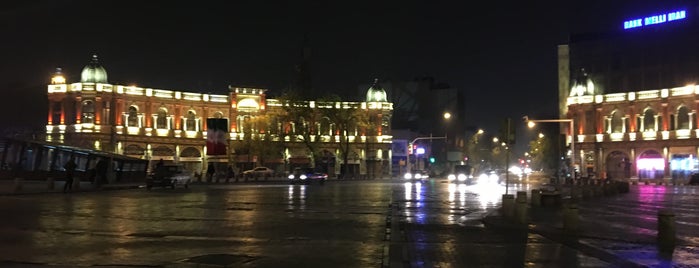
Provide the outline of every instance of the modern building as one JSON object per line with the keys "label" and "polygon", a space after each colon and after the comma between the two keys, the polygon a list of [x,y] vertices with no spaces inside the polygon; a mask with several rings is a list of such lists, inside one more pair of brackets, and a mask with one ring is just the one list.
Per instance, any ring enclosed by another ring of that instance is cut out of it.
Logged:
{"label": "modern building", "polygon": [[699,6],[689,5],[668,6],[661,10],[640,10],[629,16],[619,17],[616,24],[601,32],[587,32],[571,35],[569,43],[558,46],[559,102],[560,118],[573,118],[575,129],[565,129],[569,142],[573,142],[575,165],[582,176],[595,175],[599,177],[615,179],[664,180],[685,180],[692,172],[697,170],[697,156],[699,152],[699,120],[697,116],[699,95],[699,55],[696,51],[696,45],[699,41]]}
{"label": "modern building", "polygon": [[[148,160],[160,160],[181,163],[190,171],[201,174],[212,161],[217,167],[234,166],[240,171],[264,165],[282,174],[298,166],[320,166],[332,175],[339,174],[342,166],[346,165],[349,174],[379,176],[390,172],[392,102],[388,102],[384,90],[369,88],[365,100],[357,102],[271,99],[266,98],[267,89],[235,87],[230,85],[228,95],[223,95],[109,84],[106,70],[99,64],[97,56],[93,56],[91,62],[82,69],[80,82],[67,81],[59,68],[48,86],[49,106],[45,138],[50,141],[110,152]],[[209,119],[222,119],[226,121],[225,139],[227,149],[225,155],[211,155],[206,146]]]}

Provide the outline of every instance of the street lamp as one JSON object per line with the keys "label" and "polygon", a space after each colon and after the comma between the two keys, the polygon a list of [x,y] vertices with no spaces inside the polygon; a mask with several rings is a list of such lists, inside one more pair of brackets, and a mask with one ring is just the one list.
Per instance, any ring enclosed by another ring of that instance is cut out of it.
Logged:
{"label": "street lamp", "polygon": [[575,184],[576,175],[575,170],[575,148],[574,143],[575,145],[574,128],[574,119],[553,119],[537,120],[529,119],[527,115],[522,118],[527,122],[528,127],[531,128],[537,123],[545,123],[549,122],[564,123],[569,123],[571,139],[571,160],[570,169],[572,173],[573,179],[573,184]]}

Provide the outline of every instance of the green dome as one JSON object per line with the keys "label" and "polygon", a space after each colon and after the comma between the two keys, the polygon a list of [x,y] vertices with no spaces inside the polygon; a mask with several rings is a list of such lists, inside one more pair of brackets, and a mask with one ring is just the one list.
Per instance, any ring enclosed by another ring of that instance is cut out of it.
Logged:
{"label": "green dome", "polygon": [[378,79],[375,79],[374,83],[373,84],[367,91],[366,98],[366,102],[387,102],[387,95],[385,91],[379,84]]}
{"label": "green dome", "polygon": [[88,65],[83,68],[81,75],[81,83],[108,83],[106,70],[99,64],[97,55],[93,55],[91,61]]}

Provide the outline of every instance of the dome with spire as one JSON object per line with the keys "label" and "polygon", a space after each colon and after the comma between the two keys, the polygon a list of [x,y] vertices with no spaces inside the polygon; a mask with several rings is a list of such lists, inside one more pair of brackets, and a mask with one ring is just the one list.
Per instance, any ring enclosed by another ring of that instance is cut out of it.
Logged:
{"label": "dome with spire", "polygon": [[84,67],[81,73],[81,83],[108,83],[106,70],[100,65],[98,59],[97,55],[93,55],[91,61],[88,65]]}
{"label": "dome with spire", "polygon": [[591,78],[589,77],[584,68],[579,71],[579,72],[573,82],[573,85],[571,89],[570,96],[572,97],[590,95],[595,95],[596,93],[594,84]]}
{"label": "dome with spire", "polygon": [[385,91],[379,84],[379,80],[375,79],[373,84],[372,85],[367,91],[366,98],[366,102],[387,102],[387,95]]}

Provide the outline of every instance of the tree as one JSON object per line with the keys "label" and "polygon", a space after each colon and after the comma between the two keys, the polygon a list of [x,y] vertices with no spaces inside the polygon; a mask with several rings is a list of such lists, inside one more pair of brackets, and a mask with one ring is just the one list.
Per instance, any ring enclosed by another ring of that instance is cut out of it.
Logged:
{"label": "tree", "polygon": [[533,169],[546,170],[551,170],[556,168],[558,155],[552,139],[547,138],[551,136],[540,133],[536,138],[529,142],[529,154],[531,158],[531,165]]}
{"label": "tree", "polygon": [[351,151],[349,136],[359,136],[361,130],[366,132],[370,127],[369,117],[367,111],[357,106],[350,106],[342,103],[340,97],[335,95],[331,95],[324,98],[321,103],[330,104],[339,103],[340,107],[328,105],[333,108],[325,108],[321,109],[322,115],[328,117],[335,125],[335,134],[340,136],[339,145],[340,153],[341,153],[344,165],[342,167],[340,176],[343,177],[347,172],[347,165],[349,158],[349,154]]}
{"label": "tree", "polygon": [[[317,112],[314,108],[310,107],[308,101],[302,101],[297,93],[290,91],[284,93],[279,99],[282,104],[282,108],[285,114],[280,115],[283,121],[291,124],[288,135],[290,135],[293,140],[302,142],[306,148],[311,157],[312,166],[315,166],[315,162],[319,157],[319,151],[320,141],[318,133],[318,124],[321,119],[321,114]],[[287,131],[281,131],[285,133]]]}

